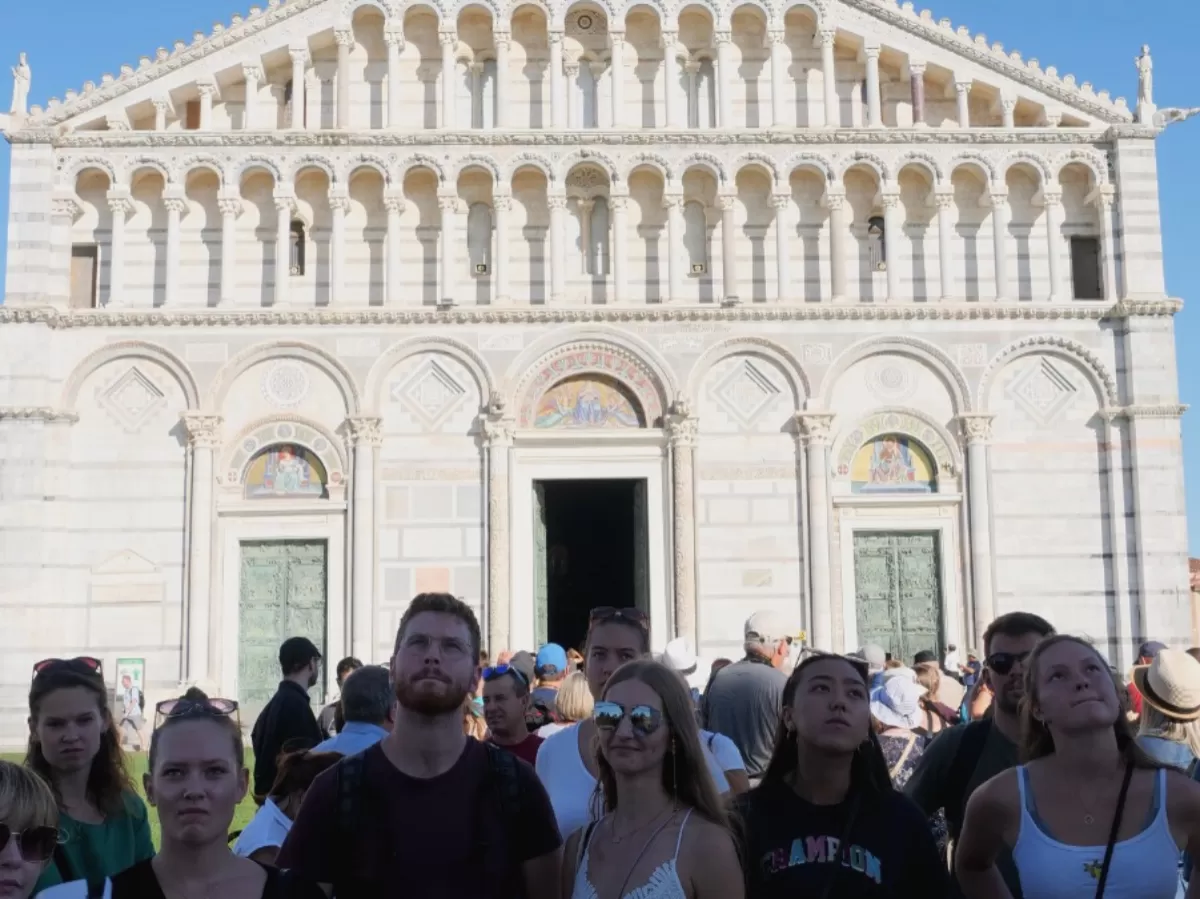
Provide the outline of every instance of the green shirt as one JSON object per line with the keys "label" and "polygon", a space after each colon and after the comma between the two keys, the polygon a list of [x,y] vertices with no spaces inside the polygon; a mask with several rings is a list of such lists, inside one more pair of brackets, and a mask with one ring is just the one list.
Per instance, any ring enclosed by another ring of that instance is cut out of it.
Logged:
{"label": "green shirt", "polygon": [[[961,746],[965,725],[960,725],[940,733],[924,751],[911,777],[904,787],[904,792],[931,817],[950,800],[946,792],[953,762]],[[996,775],[1017,766],[1019,761],[1017,746],[1009,740],[993,724],[990,728],[977,763],[967,779],[966,792],[961,804],[964,811],[969,797],[977,788]],[[997,866],[1014,899],[1022,899],[1019,877],[1009,848],[1005,847],[997,860]],[[963,893],[952,870],[950,895],[956,899],[961,899]],[[962,821],[949,821],[951,835],[956,839],[962,825]]]}
{"label": "green shirt", "polygon": [[65,856],[70,869],[69,878],[59,871],[56,861],[48,865],[36,884],[35,893],[69,879],[82,879],[110,877],[154,855],[147,809],[140,797],[132,793],[125,793],[125,810],[123,814],[109,817],[100,824],[82,823],[62,813],[59,822],[61,844],[58,852]]}

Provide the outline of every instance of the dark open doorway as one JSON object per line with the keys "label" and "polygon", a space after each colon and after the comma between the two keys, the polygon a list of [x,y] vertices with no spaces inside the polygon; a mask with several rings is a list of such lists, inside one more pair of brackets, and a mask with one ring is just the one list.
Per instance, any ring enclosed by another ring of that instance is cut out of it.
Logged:
{"label": "dark open doorway", "polygon": [[534,482],[535,571],[535,635],[537,647],[551,641],[566,647],[581,647],[586,635],[589,609],[599,606],[637,607],[649,614],[646,485],[645,480],[565,480]]}

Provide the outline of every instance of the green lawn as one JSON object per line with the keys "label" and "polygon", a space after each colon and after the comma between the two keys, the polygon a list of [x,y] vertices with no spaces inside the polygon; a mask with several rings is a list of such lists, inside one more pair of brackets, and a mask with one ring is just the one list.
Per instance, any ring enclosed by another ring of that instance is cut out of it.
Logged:
{"label": "green lawn", "polygon": [[[139,795],[145,798],[142,784],[143,776],[147,769],[147,757],[145,753],[126,753],[130,768],[130,773]],[[257,809],[249,793],[236,810],[230,832],[243,829],[253,816]],[[148,806],[149,816],[154,844],[157,848],[160,843],[160,828],[156,809]],[[19,763],[23,763],[23,753],[0,753],[0,759]],[[246,764],[252,773],[254,765],[253,753],[247,748],[246,757]]]}

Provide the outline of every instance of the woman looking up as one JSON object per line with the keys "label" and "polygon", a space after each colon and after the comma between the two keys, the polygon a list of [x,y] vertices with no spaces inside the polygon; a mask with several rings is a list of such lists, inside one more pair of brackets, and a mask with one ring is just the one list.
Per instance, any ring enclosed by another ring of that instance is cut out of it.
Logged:
{"label": "woman looking up", "polygon": [[842,656],[814,654],[799,664],[785,686],[781,721],[773,753],[761,784],[736,802],[741,812],[747,899],[792,899],[799,896],[827,899],[907,899],[945,897],[948,887],[947,871],[924,815],[911,801],[893,789],[887,766],[872,729],[867,664]]}
{"label": "woman looking up", "polygon": [[40,876],[52,857],[58,838],[57,822],[59,815],[53,795],[43,780],[31,771],[8,761],[0,761],[0,898],[5,899],[29,899]]}
{"label": "woman looking up", "polygon": [[564,849],[563,899],[636,896],[640,899],[743,899],[742,874],[733,839],[700,742],[692,700],[686,684],[672,669],[648,659],[622,665],[609,679],[593,713],[600,748],[597,757],[605,815],[571,836]]}
{"label": "woman looking up", "polygon": [[108,693],[99,659],[83,657],[68,660],[49,659],[36,663],[29,695],[30,731],[25,764],[51,785],[60,814],[60,835],[52,863],[45,868],[38,882],[38,890],[69,880],[106,877],[154,855],[145,805],[135,792],[127,771],[119,736],[108,706]]}
{"label": "woman looking up", "polygon": [[[1101,896],[1110,899],[1174,899],[1179,885],[1177,866],[1180,849],[1200,850],[1200,787],[1181,772],[1162,768],[1137,746],[1117,695],[1118,688],[1106,661],[1086,641],[1062,634],[1041,641],[1027,660],[1021,716],[1023,765],[993,777],[971,795],[957,852],[956,869],[964,894],[972,899],[1010,899],[1011,894],[994,865],[1003,847],[1010,847],[1025,899],[1051,899]],[[1200,897],[1200,881],[1187,894]]]}

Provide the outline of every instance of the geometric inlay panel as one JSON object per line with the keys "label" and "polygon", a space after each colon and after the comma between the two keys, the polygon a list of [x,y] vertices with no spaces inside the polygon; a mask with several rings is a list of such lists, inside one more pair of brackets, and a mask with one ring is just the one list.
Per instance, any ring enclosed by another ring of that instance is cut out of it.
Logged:
{"label": "geometric inlay panel", "polygon": [[437,429],[464,400],[468,390],[434,360],[428,360],[406,381],[397,383],[391,390],[391,397],[402,404],[409,412],[429,430]]}
{"label": "geometric inlay panel", "polygon": [[1009,383],[1005,393],[1028,415],[1038,424],[1045,425],[1052,423],[1075,398],[1079,390],[1070,379],[1047,359],[1042,358],[1039,365],[1028,368]]}
{"label": "geometric inlay panel", "polygon": [[99,401],[124,429],[130,432],[138,432],[149,418],[165,406],[166,401],[163,391],[134,365],[129,369],[109,387],[98,394]]}
{"label": "geometric inlay panel", "polygon": [[749,360],[743,360],[714,388],[713,395],[723,410],[744,428],[749,428],[765,410],[771,406],[780,393],[779,388]]}

